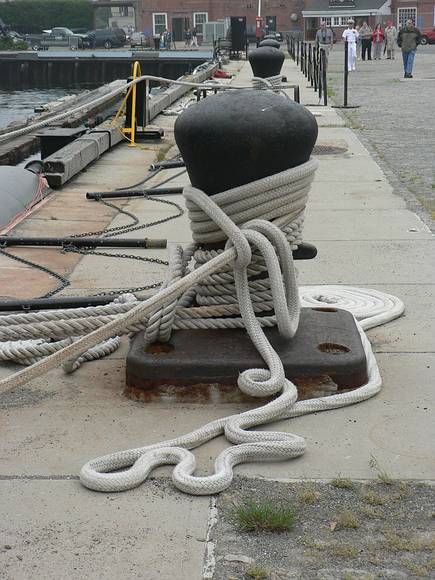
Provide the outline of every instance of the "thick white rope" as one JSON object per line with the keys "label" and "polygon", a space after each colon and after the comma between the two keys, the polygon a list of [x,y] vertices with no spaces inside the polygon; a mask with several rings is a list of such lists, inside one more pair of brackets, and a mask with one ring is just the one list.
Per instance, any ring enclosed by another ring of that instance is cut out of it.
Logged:
{"label": "thick white rope", "polygon": [[[376,364],[368,342],[361,327],[362,342],[367,355],[369,380],[367,384],[352,392],[296,403],[297,393],[294,385],[285,379],[281,362],[264,335],[261,326],[267,318],[271,325],[277,325],[284,336],[291,337],[296,331],[299,314],[299,303],[294,274],[291,250],[284,234],[276,225],[258,219],[242,226],[242,230],[209,198],[195,188],[187,188],[185,193],[193,215],[203,215],[219,226],[228,240],[226,251],[205,256],[205,262],[192,272],[187,271],[186,267],[194,248],[185,254],[179,251],[177,262],[181,270],[174,271],[167,287],[148,300],[135,306],[118,305],[126,310],[120,315],[106,314],[105,307],[99,307],[87,316],[81,308],[80,318],[72,318],[69,322],[97,320],[101,318],[112,317],[104,326],[22,371],[0,382],[0,386],[15,387],[66,361],[71,371],[78,356],[99,342],[145,321],[149,317],[163,318],[155,312],[178,299],[179,312],[188,317],[188,310],[201,311],[202,318],[192,317],[191,322],[207,325],[214,309],[226,308],[237,314],[239,309],[245,326],[269,369],[252,369],[240,375],[239,388],[253,396],[279,395],[275,400],[257,409],[213,422],[189,434],[170,441],[138,449],[113,454],[90,462],[84,466],[81,475],[82,483],[93,489],[112,491],[131,488],[142,482],[156,465],[176,463],[173,475],[175,484],[184,491],[196,494],[216,493],[231,484],[233,465],[252,459],[284,459],[300,455],[305,449],[305,440],[295,435],[246,431],[246,428],[305,413],[339,407],[363,400],[377,393],[381,384]],[[206,281],[216,272],[226,271],[235,258],[233,279],[239,303],[214,307],[186,308],[192,295],[192,288],[202,281]],[[195,458],[187,449],[193,448],[224,432],[228,440],[238,445],[227,450],[216,459],[216,474],[203,478],[194,477]],[[256,304],[251,301],[248,272],[258,269],[269,272],[270,296],[276,313],[272,316],[255,319]],[[303,292],[303,301],[312,301],[318,305],[331,304],[338,307],[341,287],[328,293],[327,287],[315,287],[311,294]],[[387,314],[379,306],[382,300],[379,292],[378,306],[370,322],[370,326],[399,315],[404,306],[398,300],[388,296],[392,306],[392,314]],[[44,313],[50,320],[31,324],[59,324],[58,313]],[[13,327],[22,327],[22,315],[7,316]],[[259,252],[252,264],[251,244]],[[171,306],[168,315],[178,324]],[[303,207],[290,214],[292,218],[302,212]],[[130,466],[125,472],[106,473]],[[283,175],[279,174],[275,180],[273,191]],[[351,294],[346,288],[348,302],[352,302]],[[235,215],[244,209],[236,206]],[[188,322],[180,316],[178,322]],[[180,278],[181,271],[187,275]],[[228,203],[224,195],[223,204]],[[289,221],[286,213],[284,222]]]}
{"label": "thick white rope", "polygon": [[[234,276],[241,313],[249,335],[267,365],[268,369],[252,369],[241,374],[238,381],[239,388],[252,396],[264,396],[278,393],[278,397],[265,405],[249,411],[214,421],[187,435],[168,441],[136,449],[115,453],[88,462],[81,470],[80,479],[84,486],[99,491],[120,491],[135,487],[143,482],[155,467],[165,464],[175,464],[172,477],[175,486],[182,491],[197,495],[214,494],[227,488],[233,479],[233,466],[252,460],[284,460],[303,454],[306,445],[304,439],[296,435],[285,433],[247,431],[246,429],[277,420],[340,407],[362,401],[378,393],[381,386],[381,380],[376,361],[362,326],[358,325],[367,360],[368,382],[354,391],[296,403],[297,391],[294,385],[285,378],[281,361],[267,340],[255,316],[250,297],[247,272],[251,251],[248,242],[256,246],[262,254],[267,265],[280,333],[290,338],[296,330],[299,316],[299,306],[291,252],[282,232],[274,225],[262,220],[256,220],[244,226],[241,231],[204,193],[189,187],[186,192],[187,198],[202,208],[220,226],[237,250],[237,259],[234,263]],[[199,477],[193,475],[196,465],[194,455],[188,451],[224,433],[229,441],[237,445],[227,449],[218,456],[215,463],[215,473],[209,476]],[[398,316],[404,305],[394,311],[393,316]]]}

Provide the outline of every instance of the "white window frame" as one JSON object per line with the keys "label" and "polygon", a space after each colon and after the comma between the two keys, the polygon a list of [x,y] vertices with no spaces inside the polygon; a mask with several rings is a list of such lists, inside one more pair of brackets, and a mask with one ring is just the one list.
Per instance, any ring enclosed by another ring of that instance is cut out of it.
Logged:
{"label": "white window frame", "polygon": [[[193,25],[197,30],[198,35],[203,35],[203,25],[208,22],[208,12],[194,12],[193,15]],[[196,18],[200,15],[205,15],[205,19],[203,22],[197,23]],[[199,23],[200,27],[199,29],[198,25]]]}
{"label": "white window frame", "polygon": [[348,25],[349,20],[352,19],[352,16],[322,16],[324,17],[320,17],[320,21],[325,21],[327,27],[347,27]]}
{"label": "white window frame", "polygon": [[[401,13],[409,11],[414,11],[415,16],[412,18],[414,21],[415,25],[417,25],[417,17],[418,15],[417,6],[409,6],[407,7],[398,7],[397,10],[397,27],[398,29],[401,23],[402,23],[401,14]],[[409,13],[404,20],[402,26],[404,27],[406,24],[406,22],[410,17]]]}
{"label": "white window frame", "polygon": [[320,22],[324,21],[327,27],[331,27],[332,25],[332,17],[330,16],[322,16],[324,17],[320,17]]}
{"label": "white window frame", "polygon": [[[168,17],[167,13],[154,13],[152,14],[153,22],[153,35],[161,34],[165,28],[166,30],[168,27]],[[156,32],[156,26],[163,26],[160,23],[156,24],[156,16],[164,16],[165,22],[163,30],[161,32]]]}

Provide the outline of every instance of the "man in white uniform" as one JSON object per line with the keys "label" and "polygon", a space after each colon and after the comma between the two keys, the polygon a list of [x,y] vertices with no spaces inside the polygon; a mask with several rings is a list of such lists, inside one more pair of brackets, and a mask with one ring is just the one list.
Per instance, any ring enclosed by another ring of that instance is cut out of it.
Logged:
{"label": "man in white uniform", "polygon": [[358,31],[354,27],[354,21],[349,19],[348,24],[348,28],[343,31],[342,37],[348,45],[348,71],[355,71],[356,54],[356,48],[357,42],[359,35]]}

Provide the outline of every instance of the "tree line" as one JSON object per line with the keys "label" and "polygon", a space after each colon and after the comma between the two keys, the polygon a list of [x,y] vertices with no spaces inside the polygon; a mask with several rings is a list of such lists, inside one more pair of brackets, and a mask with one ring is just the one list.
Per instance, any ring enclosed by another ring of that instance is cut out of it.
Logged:
{"label": "tree line", "polygon": [[45,29],[49,29],[61,26],[71,28],[78,28],[91,29],[93,26],[93,8],[88,0],[14,0],[0,4],[0,17],[11,29],[21,33],[38,33]]}

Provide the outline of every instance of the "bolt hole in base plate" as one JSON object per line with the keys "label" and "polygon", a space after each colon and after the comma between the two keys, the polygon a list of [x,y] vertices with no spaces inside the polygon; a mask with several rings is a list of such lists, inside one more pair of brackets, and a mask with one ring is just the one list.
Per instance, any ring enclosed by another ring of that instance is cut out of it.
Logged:
{"label": "bolt hole in base plate", "polygon": [[144,351],[147,354],[158,356],[166,355],[174,351],[175,347],[170,343],[158,343],[158,342],[150,345],[145,348]]}
{"label": "bolt hole in base plate", "polygon": [[[185,402],[226,402],[255,401],[242,393],[237,386],[237,379],[240,373],[249,368],[264,368],[264,362],[252,344],[244,328],[227,330],[183,330],[174,332],[170,344],[157,344],[145,349],[143,333],[139,333],[133,338],[127,358],[125,394],[134,399],[147,402],[164,400]],[[359,333],[352,315],[348,312],[340,309],[302,308],[299,327],[294,339],[288,340],[279,335],[277,328],[266,329],[265,333],[278,353],[283,363],[286,376],[298,386],[300,399],[319,396],[319,385],[327,384],[327,394],[331,394],[331,387],[337,391],[357,388],[367,381],[367,364]]]}
{"label": "bolt hole in base plate", "polygon": [[324,353],[333,354],[340,354],[348,352],[351,350],[347,347],[342,345],[329,342],[326,343],[323,343],[318,345],[318,350]]}

